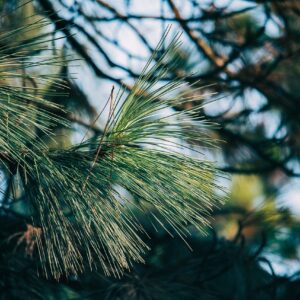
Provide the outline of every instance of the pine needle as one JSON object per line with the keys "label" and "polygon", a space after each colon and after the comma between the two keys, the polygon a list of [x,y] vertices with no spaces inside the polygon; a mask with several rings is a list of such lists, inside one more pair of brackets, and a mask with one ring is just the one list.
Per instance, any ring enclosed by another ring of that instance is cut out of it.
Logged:
{"label": "pine needle", "polygon": [[[177,64],[174,54],[180,47],[179,35],[174,38],[163,53],[162,46],[167,36],[163,37],[132,89],[127,95],[121,90],[115,98],[111,94],[110,113],[103,135],[96,141],[92,139],[83,141],[69,149],[50,150],[47,145],[37,138],[38,130],[51,137],[53,125],[58,124],[68,127],[68,122],[56,115],[60,107],[44,99],[45,95],[38,87],[37,77],[30,77],[34,84],[28,88],[28,75],[23,71],[38,66],[61,64],[61,59],[51,58],[41,61],[32,61],[27,50],[44,51],[45,47],[44,35],[0,46],[0,112],[1,116],[0,129],[0,154],[2,162],[10,168],[9,160],[18,166],[17,171],[23,183],[24,194],[32,207],[31,214],[34,228],[38,228],[36,239],[40,258],[45,274],[58,278],[82,272],[87,268],[96,268],[100,266],[107,275],[119,276],[135,262],[143,262],[143,253],[149,249],[143,238],[144,231],[135,214],[142,212],[150,212],[154,226],[161,227],[172,235],[178,234],[188,244],[189,229],[193,227],[204,233],[209,223],[208,218],[211,209],[222,202],[215,192],[220,188],[216,182],[219,175],[213,163],[190,157],[180,152],[179,148],[190,149],[192,143],[210,146],[215,143],[205,131],[211,124],[197,116],[204,105],[200,104],[190,109],[174,111],[170,108],[198,99],[185,92],[186,84],[183,79],[176,79],[162,84],[162,80]],[[46,22],[41,20],[2,36],[6,42],[13,40],[15,35],[45,26]],[[56,80],[54,75],[38,77],[42,82],[52,82]],[[117,187],[126,190],[132,195],[131,199],[119,192]],[[11,79],[21,80],[22,84],[11,84]],[[63,83],[56,81],[58,85]]]}

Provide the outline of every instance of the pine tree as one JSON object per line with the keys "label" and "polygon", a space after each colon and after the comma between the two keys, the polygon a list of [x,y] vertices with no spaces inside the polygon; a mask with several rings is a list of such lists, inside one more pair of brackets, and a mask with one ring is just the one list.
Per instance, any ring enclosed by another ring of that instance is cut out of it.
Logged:
{"label": "pine tree", "polygon": [[16,247],[25,241],[27,255],[33,255],[37,251],[43,276],[59,279],[63,276],[77,275],[88,269],[101,268],[106,275],[120,276],[131,267],[133,262],[144,263],[143,254],[150,249],[145,238],[146,232],[139,219],[147,215],[154,227],[161,227],[171,235],[178,235],[185,241],[192,227],[204,233],[208,223],[208,215],[213,206],[221,204],[223,198],[216,195],[218,172],[211,162],[186,154],[200,151],[191,145],[199,142],[209,147],[214,143],[207,133],[210,123],[197,117],[197,113],[202,107],[202,103],[189,109],[175,111],[169,108],[198,100],[188,94],[189,90],[182,79],[175,79],[162,85],[161,81],[177,63],[176,58],[171,61],[167,59],[180,48],[180,38],[176,35],[162,53],[162,48],[166,35],[160,42],[137,80],[129,92],[122,88],[118,91],[112,90],[106,105],[109,109],[109,115],[101,136],[89,138],[85,135],[80,143],[63,148],[55,140],[55,129],[60,128],[69,128],[73,125],[66,110],[46,98],[55,96],[64,87],[64,81],[56,74],[47,73],[54,67],[63,69],[69,58],[52,53],[49,35],[42,30],[49,25],[47,19],[35,18],[34,22],[27,23],[19,28],[3,33],[1,37],[1,101],[0,148],[1,166],[6,187],[2,203],[3,212],[17,214],[14,208],[16,202],[22,202],[23,208],[17,215],[26,221],[27,230],[17,238]]}

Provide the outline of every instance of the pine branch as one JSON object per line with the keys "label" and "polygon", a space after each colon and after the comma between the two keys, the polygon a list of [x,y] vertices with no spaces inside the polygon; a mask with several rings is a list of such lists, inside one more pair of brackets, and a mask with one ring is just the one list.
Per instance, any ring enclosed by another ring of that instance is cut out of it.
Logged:
{"label": "pine branch", "polygon": [[[76,121],[72,116],[67,119],[56,115],[60,108],[56,105],[43,99],[42,94],[36,87],[4,85],[0,87],[0,94],[6,95],[0,104],[0,113],[3,117],[0,126],[0,151],[3,163],[8,166],[8,161],[14,162],[14,172],[22,181],[23,192],[30,205],[34,229],[31,235],[36,241],[40,258],[45,274],[53,276],[57,279],[64,275],[77,274],[88,268],[95,268],[101,266],[105,273],[119,276],[135,262],[143,262],[143,253],[149,249],[142,237],[144,230],[136,216],[146,211],[152,217],[153,226],[160,226],[172,235],[178,234],[187,243],[190,228],[195,228],[204,233],[208,223],[208,216],[213,206],[218,205],[223,201],[216,194],[218,173],[212,163],[182,154],[182,149],[190,151],[190,143],[201,143],[209,147],[214,143],[205,131],[211,125],[197,116],[203,107],[202,103],[186,110],[175,111],[170,108],[197,100],[194,96],[190,96],[184,79],[177,79],[160,85],[161,80],[173,69],[178,61],[173,53],[178,53],[180,44],[178,35],[162,54],[162,46],[166,38],[164,36],[146,65],[141,75],[127,95],[121,89],[116,96],[111,95],[110,112],[105,128],[97,140],[91,139],[67,149],[50,149],[36,134],[37,130],[42,131],[45,136],[52,136],[55,125],[68,126],[69,120]],[[16,76],[26,80],[26,76],[19,75],[18,70],[26,70],[32,66],[31,60],[23,54],[21,68],[18,52],[19,46],[12,46],[13,58],[17,61]],[[54,63],[56,59],[48,59],[34,64],[41,66]],[[35,43],[31,39],[24,44],[37,47],[40,38],[36,37]],[[53,82],[55,75],[41,78]],[[7,78],[7,73],[0,73],[3,79]],[[175,57],[170,63],[169,57]]]}

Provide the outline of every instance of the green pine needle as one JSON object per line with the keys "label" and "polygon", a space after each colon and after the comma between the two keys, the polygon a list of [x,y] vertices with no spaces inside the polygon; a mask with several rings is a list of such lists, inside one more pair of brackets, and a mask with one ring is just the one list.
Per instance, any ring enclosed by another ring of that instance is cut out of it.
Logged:
{"label": "green pine needle", "polygon": [[[50,102],[43,100],[42,91],[35,85],[28,87],[28,75],[21,72],[35,66],[61,64],[61,60],[56,58],[40,61],[32,61],[26,49],[43,51],[45,47],[44,34],[25,41],[0,48],[0,70],[1,81],[26,81],[25,85],[3,83],[0,87],[0,145],[2,163],[10,166],[4,158],[3,153],[18,167],[15,171],[22,181],[24,195],[30,203],[33,223],[38,229],[36,237],[39,254],[45,273],[59,279],[62,275],[78,274],[86,268],[102,267],[106,274],[120,276],[125,269],[130,269],[133,262],[143,262],[143,253],[149,249],[142,237],[145,233],[136,215],[145,212],[150,213],[154,227],[160,226],[172,235],[177,234],[188,242],[189,229],[193,227],[204,233],[208,223],[208,217],[211,210],[222,202],[220,197],[216,196],[216,190],[221,189],[215,181],[219,175],[212,163],[194,158],[182,153],[182,149],[190,150],[192,144],[211,146],[214,142],[207,133],[208,122],[198,117],[202,104],[186,110],[172,110],[171,107],[179,107],[191,101],[200,100],[191,94],[183,79],[168,81],[162,81],[176,66],[176,59],[171,63],[169,59],[180,47],[179,35],[175,37],[162,54],[162,46],[167,36],[164,36],[130,92],[126,95],[121,89],[116,96],[112,93],[109,104],[110,114],[103,135],[99,140],[87,140],[67,150],[51,150],[41,141],[37,139],[36,131],[40,130],[47,135],[51,135],[53,126],[57,123],[67,127],[68,122],[56,116],[58,107]],[[25,27],[3,36],[4,40],[13,39],[14,35],[19,34],[32,28],[45,26],[43,21]],[[44,82],[53,82],[55,75],[37,77]],[[120,189],[131,193],[122,193]],[[35,82],[36,78],[29,78]]]}

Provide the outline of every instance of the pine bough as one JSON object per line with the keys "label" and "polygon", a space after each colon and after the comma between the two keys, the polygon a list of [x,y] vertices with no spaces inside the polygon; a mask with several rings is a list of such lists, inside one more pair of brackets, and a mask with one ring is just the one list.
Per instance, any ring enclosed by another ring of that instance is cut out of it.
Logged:
{"label": "pine bough", "polygon": [[217,196],[216,189],[221,189],[215,181],[219,175],[213,163],[184,154],[183,147],[187,153],[192,145],[199,144],[211,147],[214,143],[205,130],[211,125],[198,116],[203,105],[190,105],[191,109],[182,109],[185,104],[199,100],[182,79],[162,81],[176,65],[173,53],[180,45],[179,36],[175,37],[163,52],[164,36],[129,93],[121,88],[117,95],[112,94],[108,102],[109,116],[101,137],[97,139],[88,139],[68,149],[50,149],[41,136],[51,137],[53,129],[57,126],[70,126],[70,122],[59,116],[62,108],[45,99],[45,91],[39,88],[41,82],[59,86],[63,83],[54,75],[48,74],[28,75],[27,71],[37,66],[47,70],[48,66],[65,64],[60,58],[51,56],[42,60],[32,60],[33,53],[49,51],[47,40],[43,35],[34,35],[29,38],[20,38],[23,34],[48,25],[43,18],[34,23],[1,35],[0,62],[0,155],[2,172],[8,177],[19,177],[22,193],[30,207],[30,221],[34,227],[40,229],[34,231],[39,256],[45,273],[56,278],[82,272],[86,268],[95,268],[100,265],[106,274],[118,276],[134,262],[143,262],[143,253],[149,249],[145,241],[146,234],[139,219],[144,213],[151,217],[152,226],[159,226],[173,234],[177,234],[185,240],[191,227],[204,232],[207,226],[209,213],[214,206],[221,204],[221,197]]}

